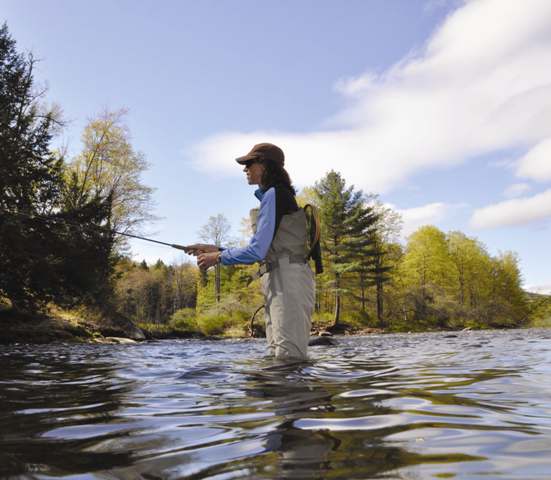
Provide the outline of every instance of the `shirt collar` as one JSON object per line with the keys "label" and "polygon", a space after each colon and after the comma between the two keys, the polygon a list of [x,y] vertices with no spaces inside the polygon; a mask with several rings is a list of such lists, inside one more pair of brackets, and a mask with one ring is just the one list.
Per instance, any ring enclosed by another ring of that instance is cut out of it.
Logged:
{"label": "shirt collar", "polygon": [[263,188],[259,188],[255,190],[254,194],[256,198],[260,201],[262,201],[262,199],[267,190],[261,189]]}

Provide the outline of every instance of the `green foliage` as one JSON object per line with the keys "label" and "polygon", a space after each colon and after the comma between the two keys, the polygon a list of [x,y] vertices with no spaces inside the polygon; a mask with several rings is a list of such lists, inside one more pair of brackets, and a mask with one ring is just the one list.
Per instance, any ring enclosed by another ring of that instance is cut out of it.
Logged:
{"label": "green foliage", "polygon": [[155,338],[163,338],[172,336],[175,330],[169,326],[170,325],[142,322],[136,324],[147,336]]}
{"label": "green foliage", "polygon": [[193,332],[199,331],[199,326],[197,322],[195,309],[191,308],[183,308],[176,311],[170,318],[169,325],[173,328]]}
{"label": "green foliage", "polygon": [[143,331],[147,338],[161,339],[172,338],[179,338],[200,337],[203,335],[197,330],[190,330],[186,328],[175,327],[169,324],[145,323],[138,323],[137,326]]}
{"label": "green foliage", "polygon": [[109,254],[113,241],[112,235],[107,231],[96,228],[95,225],[107,225],[111,214],[111,196],[91,195],[76,208],[66,205],[64,201],[67,186],[64,181],[64,164],[62,159],[50,150],[50,142],[59,123],[55,109],[46,109],[39,103],[43,95],[36,92],[33,81],[33,69],[35,62],[31,55],[25,56],[16,52],[15,42],[8,33],[7,25],[0,27],[0,165],[2,173],[0,180],[0,295],[8,297],[15,309],[33,311],[42,308],[50,301],[67,306],[80,302],[99,301],[107,296],[111,269]]}
{"label": "green foliage", "polygon": [[446,290],[452,289],[455,280],[453,274],[453,265],[448,252],[448,247],[445,234],[433,226],[424,226],[419,229],[410,236],[404,257],[400,267],[400,273],[406,282],[424,289],[431,285],[438,285]]}
{"label": "green foliage", "polygon": [[[124,122],[125,109],[117,111],[106,111],[90,121],[85,127],[82,136],[83,151],[70,162],[65,171],[66,182],[68,186],[64,201],[69,208],[79,208],[91,198],[110,196],[112,203],[111,226],[114,230],[126,233],[138,233],[139,227],[144,223],[156,219],[151,213],[151,195],[153,190],[142,182],[141,176],[148,166],[142,153],[135,151],[130,142],[130,134]],[[116,241],[117,250],[123,250],[127,242],[125,237],[117,236]]]}
{"label": "green foliage", "polygon": [[197,323],[201,332],[209,336],[220,335],[224,333],[232,324],[231,319],[219,315],[215,313],[205,313],[197,316]]}
{"label": "green foliage", "polygon": [[530,312],[530,326],[537,327],[547,328],[551,327],[551,295],[546,295],[530,293],[526,295]]}
{"label": "green foliage", "polygon": [[320,326],[327,327],[331,326],[333,322],[333,317],[332,312],[324,311],[320,312],[315,312],[312,316],[312,323],[316,324]]}
{"label": "green foliage", "polygon": [[122,256],[116,267],[117,282],[115,288],[115,299],[118,310],[133,321],[159,324],[167,323],[174,314],[184,308],[194,309],[196,302],[198,273],[197,268],[188,263],[167,266],[159,260],[153,267],[148,267],[145,262],[137,263]]}
{"label": "green foliage", "polygon": [[[319,204],[322,233],[321,238],[322,251],[326,258],[323,262],[326,264],[325,285],[334,295],[334,324],[338,323],[340,319],[343,296],[351,291],[346,285],[347,277],[354,276],[359,277],[361,308],[365,315],[366,304],[365,291],[368,285],[368,278],[373,273],[374,263],[374,249],[376,226],[378,216],[371,207],[367,205],[365,196],[362,191],[355,191],[353,186],[347,187],[345,181],[340,174],[334,171],[329,171],[315,186],[314,191],[317,197],[315,203]],[[311,191],[307,192],[312,195]]]}
{"label": "green foliage", "polygon": [[235,266],[223,266],[220,271],[221,279],[220,283],[221,287],[221,298],[218,306],[216,300],[215,275],[214,269],[209,269],[207,277],[207,285],[198,285],[197,300],[197,311],[201,313],[216,308],[221,311],[241,310],[248,313],[252,313],[259,306],[263,304],[263,299],[260,289],[260,280],[251,281],[258,269],[258,265],[237,265]]}
{"label": "green foliage", "polygon": [[490,256],[483,245],[459,232],[444,233],[432,226],[422,227],[410,236],[404,256],[397,269],[393,287],[396,306],[394,310],[393,328],[404,330],[443,328],[500,328],[526,325],[529,313],[525,296],[521,288],[521,280],[517,257],[510,252],[494,257]]}

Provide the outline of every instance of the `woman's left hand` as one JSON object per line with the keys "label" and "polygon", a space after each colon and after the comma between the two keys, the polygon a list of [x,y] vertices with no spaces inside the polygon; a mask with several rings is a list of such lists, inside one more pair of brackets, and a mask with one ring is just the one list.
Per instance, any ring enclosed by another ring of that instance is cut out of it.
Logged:
{"label": "woman's left hand", "polygon": [[220,252],[216,251],[217,252],[213,252],[201,253],[198,257],[197,261],[199,268],[205,270],[212,266],[217,264],[220,256]]}

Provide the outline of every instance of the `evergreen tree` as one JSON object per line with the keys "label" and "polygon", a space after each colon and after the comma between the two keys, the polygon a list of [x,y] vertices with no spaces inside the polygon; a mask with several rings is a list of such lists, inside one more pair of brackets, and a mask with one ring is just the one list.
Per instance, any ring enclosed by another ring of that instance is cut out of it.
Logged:
{"label": "evergreen tree", "polygon": [[[367,289],[373,285],[376,272],[377,272],[378,244],[377,226],[379,217],[372,207],[367,204],[363,198],[358,202],[351,206],[349,217],[346,221],[347,233],[344,243],[346,255],[344,259],[351,263],[351,267],[349,271],[356,274],[352,280],[358,280],[359,291],[359,295],[353,293],[353,296],[360,301],[360,312],[363,319],[367,319]],[[356,288],[351,288],[351,292],[355,292]],[[379,274],[383,272],[381,267]]]}
{"label": "evergreen tree", "polygon": [[319,200],[320,214],[322,229],[322,250],[327,258],[325,263],[328,267],[326,270],[330,279],[330,286],[334,295],[334,326],[338,325],[341,317],[343,294],[347,292],[343,281],[346,274],[361,269],[359,259],[368,262],[364,257],[369,256],[369,247],[372,242],[371,233],[377,218],[372,209],[366,206],[363,192],[354,190],[353,186],[347,187],[345,181],[340,174],[334,171],[329,171],[314,187]]}
{"label": "evergreen tree", "polygon": [[14,308],[22,310],[35,310],[52,299],[61,304],[70,304],[104,294],[110,270],[108,254],[113,240],[109,230],[87,228],[90,224],[99,225],[110,217],[111,203],[109,198],[91,197],[77,210],[64,209],[63,160],[51,152],[50,143],[56,123],[55,111],[43,108],[39,102],[43,94],[35,90],[33,82],[33,69],[36,63],[31,55],[22,55],[16,51],[16,45],[5,24],[0,29],[0,172],[0,295],[9,298]]}

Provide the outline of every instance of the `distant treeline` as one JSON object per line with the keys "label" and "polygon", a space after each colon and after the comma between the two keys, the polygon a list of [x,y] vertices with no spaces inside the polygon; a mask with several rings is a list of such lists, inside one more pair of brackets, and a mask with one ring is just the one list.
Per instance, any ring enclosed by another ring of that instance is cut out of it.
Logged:
{"label": "distant treeline", "polygon": [[166,323],[171,316],[180,309],[189,308],[194,309],[196,305],[198,272],[196,267],[190,264],[172,265],[166,265],[160,260],[150,267],[143,260],[140,264],[123,257],[116,265],[116,276],[114,296],[117,310],[136,322],[155,323]]}
{"label": "distant treeline", "polygon": [[[544,308],[522,290],[518,259],[514,253],[508,252],[493,257],[480,242],[459,232],[444,233],[434,226],[424,226],[409,236],[405,244],[398,242],[401,223],[396,213],[381,205],[374,196],[367,196],[347,185],[339,173],[330,172],[312,187],[304,189],[298,198],[300,203],[315,203],[320,210],[322,225],[322,248],[325,272],[317,277],[315,319],[326,325],[344,323],[359,327],[378,327],[401,331],[452,328],[516,327],[526,325],[537,306],[541,313]],[[136,320],[165,324],[178,311],[177,306],[196,307],[197,319],[204,315],[218,318],[218,332],[237,327],[245,328],[247,321],[262,303],[257,279],[251,282],[257,266],[221,267],[220,296],[218,302],[214,272],[210,272],[206,287],[197,286],[197,271],[190,265],[165,266],[161,261],[149,268],[143,264],[127,263],[117,284],[119,308]],[[181,298],[181,288],[175,285],[186,285],[187,296]]]}

